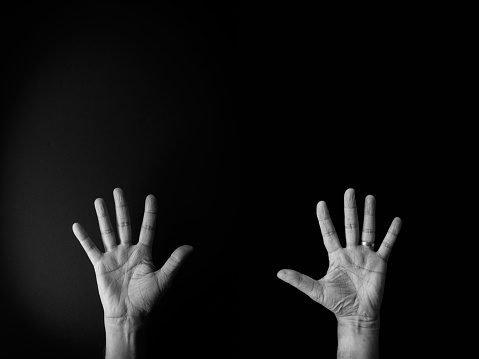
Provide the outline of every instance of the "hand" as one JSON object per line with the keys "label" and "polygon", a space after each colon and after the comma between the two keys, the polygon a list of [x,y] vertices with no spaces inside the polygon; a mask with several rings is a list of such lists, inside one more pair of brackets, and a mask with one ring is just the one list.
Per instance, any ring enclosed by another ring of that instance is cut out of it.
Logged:
{"label": "hand", "polygon": [[[401,219],[396,217],[393,221],[377,253],[371,248],[359,244],[359,228],[354,189],[349,189],[345,192],[344,199],[346,242],[347,246],[343,248],[340,243],[332,222],[325,201],[320,201],[317,206],[317,214],[325,246],[328,252],[329,260],[329,266],[326,276],[319,280],[315,280],[294,270],[280,270],[277,277],[294,286],[334,313],[338,319],[343,318],[353,318],[357,321],[371,322],[378,320],[384,288],[387,260],[401,227]],[[364,220],[361,241],[365,242],[374,243],[375,237],[375,197],[368,195],[365,202]]]}
{"label": "hand", "polygon": [[156,198],[150,194],[146,199],[145,210],[138,243],[133,245],[128,207],[122,190],[117,187],[113,192],[115,203],[117,224],[120,243],[117,243],[104,200],[100,198],[95,201],[95,206],[103,242],[105,249],[105,253],[100,252],[81,225],[76,222],[73,226],[73,231],[88,255],[94,267],[100,296],[104,311],[105,318],[118,318],[145,317],[168,289],[172,282],[174,276],[189,253],[194,249],[190,246],[185,245],[176,249],[160,270],[156,270],[152,260],[152,249],[157,212]]}

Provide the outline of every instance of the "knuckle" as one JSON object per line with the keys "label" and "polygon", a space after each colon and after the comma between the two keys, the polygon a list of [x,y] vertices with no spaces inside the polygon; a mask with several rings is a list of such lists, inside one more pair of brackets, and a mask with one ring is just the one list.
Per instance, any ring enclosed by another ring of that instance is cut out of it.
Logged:
{"label": "knuckle", "polygon": [[174,264],[174,266],[176,266],[180,264],[180,262],[179,258],[173,255],[170,258],[170,259]]}
{"label": "knuckle", "polygon": [[296,286],[299,287],[300,287],[303,281],[303,276],[302,274],[298,274],[300,275],[298,276]]}
{"label": "knuckle", "polygon": [[153,225],[147,224],[142,224],[142,226],[141,227],[146,230],[151,231],[155,230],[155,227]]}
{"label": "knuckle", "polygon": [[390,243],[386,241],[383,241],[382,246],[383,244],[386,248],[391,249],[393,248],[393,243]]}
{"label": "knuckle", "polygon": [[328,238],[333,237],[331,236],[335,235],[336,231],[333,229],[328,229],[330,230],[325,230],[323,233],[323,237]]}
{"label": "knuckle", "polygon": [[398,236],[399,232],[396,228],[392,228],[388,230],[388,233],[394,236]]}

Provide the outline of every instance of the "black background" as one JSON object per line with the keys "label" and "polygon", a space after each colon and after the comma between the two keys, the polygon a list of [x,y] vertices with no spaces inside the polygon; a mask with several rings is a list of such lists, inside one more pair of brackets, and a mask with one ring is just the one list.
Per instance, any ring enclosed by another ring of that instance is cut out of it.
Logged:
{"label": "black background", "polygon": [[[111,20],[94,14],[112,14],[112,7],[66,7],[57,17],[52,7],[29,7],[3,13],[2,31],[6,56],[2,87],[2,223],[1,252],[5,286],[7,341],[14,343],[18,358],[32,351],[58,357],[100,357],[104,341],[101,308],[91,266],[70,230],[72,222],[81,222],[92,235],[97,227],[92,200],[103,196],[112,209],[111,191],[117,186],[124,188],[138,230],[144,199],[149,192],[158,196],[164,218],[156,238],[154,260],[159,266],[179,244],[193,244],[196,250],[151,318],[148,343],[153,357],[159,354],[225,356],[290,358],[305,355],[336,357],[336,318],[300,292],[275,278],[279,269],[292,268],[319,280],[329,266],[315,215],[316,202],[325,200],[339,234],[343,225],[343,193],[348,188],[355,188],[360,221],[366,194],[377,198],[377,247],[395,216],[402,217],[403,227],[391,255],[381,313],[381,357],[424,357],[450,349],[458,351],[457,337],[464,334],[454,319],[468,314],[468,297],[458,280],[464,275],[469,237],[460,232],[476,219],[466,219],[467,207],[477,196],[469,181],[474,178],[474,133],[467,105],[474,93],[469,90],[467,22],[438,6],[352,8],[341,4],[335,10],[324,4],[319,10],[311,5],[259,7],[242,7],[240,62],[236,6],[196,2],[162,6],[162,11],[149,6],[117,7]],[[241,206],[239,199],[239,138],[243,157]],[[240,138],[237,123],[240,107],[243,130]],[[83,67],[74,69],[76,54]]]}
{"label": "black background", "polygon": [[72,223],[79,222],[86,228],[98,247],[102,248],[93,203],[98,196],[104,198],[113,217],[113,192],[114,187],[122,187],[130,206],[133,233],[139,233],[145,198],[150,192],[157,197],[160,212],[153,252],[154,263],[160,267],[175,248],[183,244],[194,245],[195,251],[176,278],[175,283],[152,314],[148,325],[148,345],[150,357],[206,355],[210,357],[234,357],[238,350],[238,254],[233,248],[239,237],[238,224],[240,184],[236,78],[237,56],[237,12],[235,4],[211,5],[200,1],[188,3],[161,2],[157,4],[130,2],[110,4],[77,2],[61,5],[24,3],[2,9],[1,158],[2,220],[1,251],[3,327],[9,329],[2,339],[3,353],[10,357],[91,358],[102,356],[104,341],[102,311],[92,266],[71,230]]}
{"label": "black background", "polygon": [[465,222],[476,223],[470,206],[477,197],[472,183],[476,141],[467,104],[472,98],[471,87],[466,86],[471,73],[468,62],[467,22],[456,21],[456,15],[436,6],[356,6],[322,4],[319,9],[311,4],[270,8],[259,16],[257,38],[243,55],[254,70],[251,80],[259,90],[254,92],[255,100],[262,105],[256,118],[262,119],[249,127],[258,143],[248,173],[248,186],[254,189],[244,212],[252,226],[245,244],[251,262],[242,277],[244,307],[250,309],[250,323],[240,328],[249,349],[244,356],[287,358],[303,356],[335,358],[337,346],[336,320],[333,315],[302,293],[275,277],[280,269],[295,269],[316,279],[325,276],[328,262],[315,212],[316,203],[325,200],[341,240],[345,245],[343,198],[346,188],[355,188],[361,224],[365,197],[371,193],[377,200],[377,249],[396,215],[403,220],[403,227],[390,256],[381,314],[380,357],[393,358],[438,356],[446,350],[457,353],[465,348],[460,342],[466,331],[458,324],[464,304],[464,277],[472,280],[464,271],[470,261],[461,256],[472,244]]}

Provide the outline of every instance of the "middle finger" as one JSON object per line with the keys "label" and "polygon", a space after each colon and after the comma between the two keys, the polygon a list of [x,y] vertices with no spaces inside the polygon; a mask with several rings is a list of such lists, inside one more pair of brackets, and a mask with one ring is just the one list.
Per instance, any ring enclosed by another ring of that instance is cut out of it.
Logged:
{"label": "middle finger", "polygon": [[127,204],[122,188],[116,188],[113,192],[115,202],[117,226],[121,244],[132,244],[132,238],[130,220],[129,210]]}

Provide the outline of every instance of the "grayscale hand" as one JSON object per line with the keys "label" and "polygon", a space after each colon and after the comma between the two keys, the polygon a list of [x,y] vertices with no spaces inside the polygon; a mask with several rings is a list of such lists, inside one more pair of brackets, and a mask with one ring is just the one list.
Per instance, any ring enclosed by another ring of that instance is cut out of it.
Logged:
{"label": "grayscale hand", "polygon": [[[316,280],[293,270],[282,270],[278,272],[278,277],[297,288],[334,313],[338,319],[347,318],[362,322],[378,321],[384,288],[387,262],[390,252],[401,228],[401,219],[396,217],[393,221],[377,253],[373,248],[360,244],[359,228],[354,189],[349,189],[345,192],[344,200],[346,243],[346,248],[342,247],[329,214],[325,201],[319,202],[317,206],[317,214],[325,246],[328,252],[329,266],[327,273],[323,278]],[[375,198],[369,194],[365,201],[364,221],[361,242],[373,243],[375,239]]]}
{"label": "grayscale hand", "polygon": [[105,253],[100,252],[81,225],[76,222],[73,226],[73,232],[85,250],[94,267],[96,275],[98,288],[104,311],[105,318],[118,318],[145,317],[168,289],[171,284],[175,274],[193,248],[187,244],[177,248],[159,271],[154,266],[152,258],[152,248],[156,223],[157,207],[155,196],[150,195],[146,198],[144,215],[138,243],[133,245],[128,207],[122,190],[117,187],[113,192],[116,210],[116,219],[120,243],[117,242],[104,200],[99,198],[95,202],[95,206],[103,242],[105,249]]}

